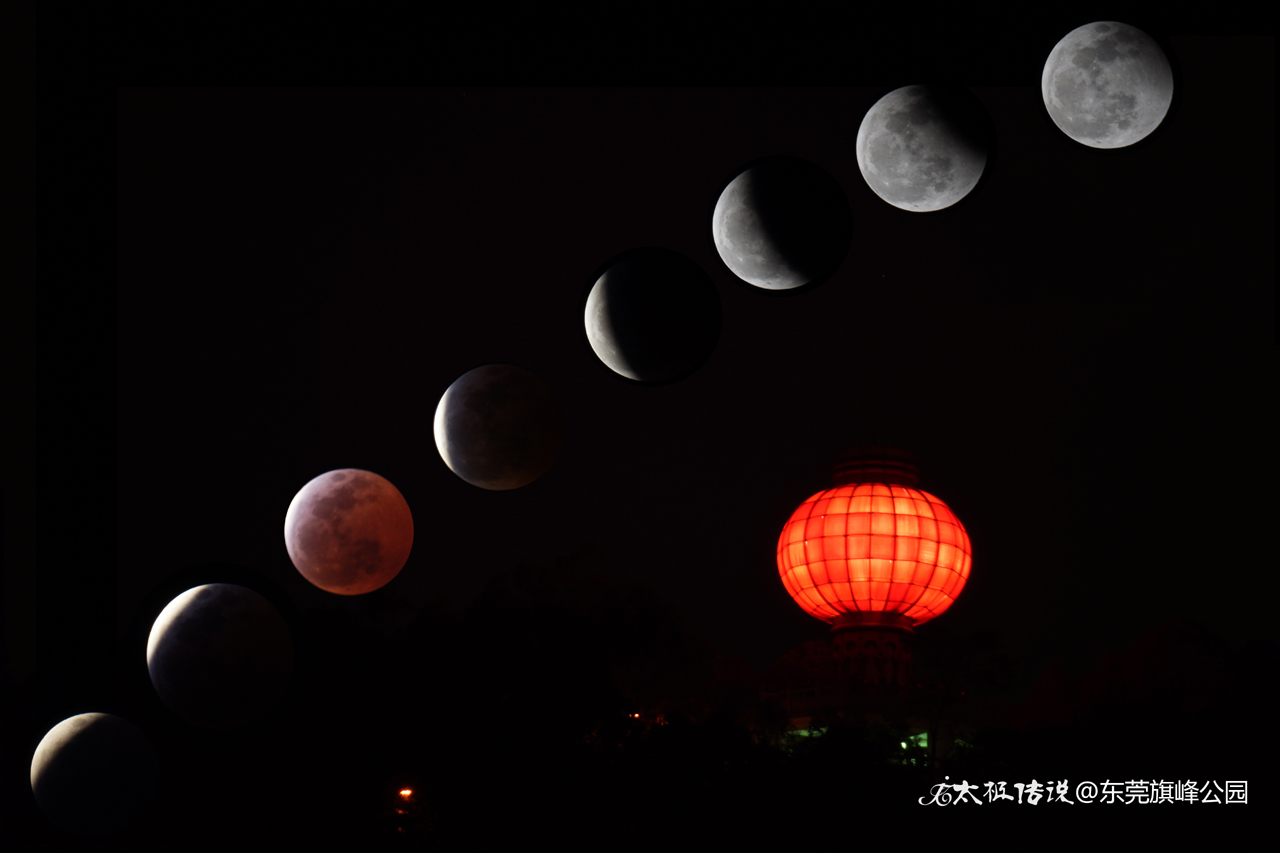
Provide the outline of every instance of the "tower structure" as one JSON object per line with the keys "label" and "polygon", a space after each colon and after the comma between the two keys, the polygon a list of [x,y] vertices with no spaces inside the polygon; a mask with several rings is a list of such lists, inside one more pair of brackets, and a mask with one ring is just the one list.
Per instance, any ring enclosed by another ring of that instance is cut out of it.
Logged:
{"label": "tower structure", "polygon": [[800,505],[785,524],[778,541],[777,561],[781,579],[789,594],[808,613],[831,624],[832,657],[838,672],[861,684],[910,686],[913,671],[911,643],[915,627],[944,612],[962,591],[972,562],[970,540],[958,518],[942,500],[918,488],[918,468],[915,456],[908,451],[884,446],[863,446],[837,454],[832,488],[817,492]]}

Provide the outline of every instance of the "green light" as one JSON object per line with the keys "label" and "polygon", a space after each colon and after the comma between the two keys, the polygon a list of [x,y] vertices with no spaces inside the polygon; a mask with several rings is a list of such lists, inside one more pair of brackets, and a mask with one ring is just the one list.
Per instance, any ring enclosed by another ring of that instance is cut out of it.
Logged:
{"label": "green light", "polygon": [[794,730],[789,733],[794,736],[805,737],[813,737],[820,736],[826,732],[826,727],[819,727],[821,728],[809,729],[800,729]]}

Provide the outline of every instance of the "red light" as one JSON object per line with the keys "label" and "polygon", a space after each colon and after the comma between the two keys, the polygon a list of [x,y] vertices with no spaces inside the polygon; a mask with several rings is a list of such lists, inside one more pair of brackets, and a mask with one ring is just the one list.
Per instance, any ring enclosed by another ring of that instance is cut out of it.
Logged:
{"label": "red light", "polygon": [[845,612],[879,612],[902,614],[917,625],[943,613],[960,593],[970,573],[971,545],[964,527],[943,501],[928,493],[906,485],[870,482],[843,484],[811,496],[791,515],[778,540],[777,561],[782,580],[789,594],[811,615],[831,623]]}
{"label": "red light", "polygon": [[406,800],[410,798],[413,793],[411,789],[402,789],[399,793],[401,798]]}

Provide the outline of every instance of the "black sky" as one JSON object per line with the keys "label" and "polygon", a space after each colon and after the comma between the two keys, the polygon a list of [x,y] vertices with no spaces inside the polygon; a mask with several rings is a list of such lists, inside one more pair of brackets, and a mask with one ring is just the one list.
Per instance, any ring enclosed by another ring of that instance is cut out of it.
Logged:
{"label": "black sky", "polygon": [[[113,649],[172,579],[200,562],[234,562],[272,586],[299,612],[410,612],[428,598],[466,603],[494,573],[595,548],[608,576],[649,585],[716,646],[759,667],[826,629],[789,599],[776,573],[775,539],[795,506],[830,483],[832,456],[867,431],[869,406],[879,403],[878,438],[918,453],[922,488],[946,500],[966,526],[975,548],[972,578],[957,603],[926,630],[962,636],[995,630],[1037,666],[1056,656],[1081,667],[1175,617],[1197,617],[1237,642],[1262,635],[1272,623],[1276,388],[1274,38],[1155,31],[1178,71],[1175,108],[1152,138],[1127,150],[1097,151],[1068,140],[1047,118],[1037,89],[1043,55],[1080,20],[1048,23],[996,63],[991,44],[944,81],[940,58],[913,75],[910,61],[875,53],[823,88],[122,89],[117,96],[116,347],[82,369],[115,374],[114,414],[66,400],[40,449],[38,561],[51,580],[39,592],[39,633]],[[679,250],[708,272],[724,304],[723,334],[708,363],[681,383],[651,389],[619,382],[597,363],[580,336],[582,289],[608,257],[642,245]],[[854,239],[840,270],[813,291],[776,298],[738,282],[718,260],[709,216],[721,187],[747,162],[776,153],[803,157],[829,172],[854,210]],[[976,192],[952,209],[920,215],[889,207],[865,185],[852,153],[861,116],[890,89],[926,81],[969,85],[994,120],[998,147]],[[375,470],[400,488],[415,515],[414,552],[398,578],[363,601],[332,596],[309,585],[290,564],[281,533],[290,498],[313,476],[341,466]],[[530,368],[555,389],[567,424],[561,456],[541,480],[511,493],[476,489],[449,472],[433,446],[432,419],[439,396],[462,372],[491,361]],[[115,434],[105,479],[82,486],[97,505],[94,544],[68,543],[78,525],[65,490],[81,488],[55,447],[88,455],[74,440],[79,429]],[[37,666],[80,674],[50,692],[68,708],[102,692],[92,653],[76,666],[69,640],[35,657],[29,644],[10,647],[14,678]]]}
{"label": "black sky", "polygon": [[[1239,505],[1270,461],[1272,351],[1267,350],[1272,253],[1268,126],[1235,141],[1230,160],[1258,166],[1230,179],[1209,155],[1237,96],[1200,79],[1228,60],[1192,42],[1179,54],[1184,82],[1177,111],[1142,148],[1100,153],[1071,142],[1046,120],[1034,87],[976,88],[998,129],[998,152],[981,187],[960,205],[932,215],[902,212],[878,200],[862,180],[851,152],[858,124],[880,89],[133,91],[120,94],[119,482],[118,616],[123,622],[150,588],[184,561],[242,562],[270,576],[303,608],[338,605],[296,575],[279,531],[290,498],[309,478],[336,467],[363,467],[388,477],[407,497],[418,525],[411,562],[379,596],[468,598],[494,572],[521,563],[543,564],[595,542],[613,573],[653,585],[720,645],[761,664],[814,630],[779,584],[773,553],[780,525],[805,497],[828,486],[833,453],[861,436],[869,406],[880,405],[879,438],[917,451],[924,487],[950,502],[974,537],[973,580],[947,619],[957,629],[996,625],[1049,652],[1096,652],[1190,609],[1233,631],[1240,586],[1208,577],[1250,572],[1246,548],[1236,557]],[[695,375],[670,387],[638,388],[616,380],[596,363],[579,334],[581,289],[609,256],[645,244],[679,250],[710,272],[724,302],[724,330],[714,355]],[[854,242],[840,271],[813,292],[775,299],[737,282],[720,263],[709,236],[709,212],[723,183],[747,161],[778,152],[806,158],[831,172],[855,208]],[[463,371],[496,360],[527,366],[553,386],[565,413],[566,440],[554,468],[538,482],[510,494],[478,490],[451,474],[434,449],[431,420],[440,394]],[[1072,626],[1100,621],[1112,627],[1083,638]]]}

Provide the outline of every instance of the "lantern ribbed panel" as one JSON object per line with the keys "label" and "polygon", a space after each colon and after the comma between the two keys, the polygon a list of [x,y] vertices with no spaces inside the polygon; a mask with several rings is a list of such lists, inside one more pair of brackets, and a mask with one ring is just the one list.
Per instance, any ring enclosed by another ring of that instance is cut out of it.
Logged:
{"label": "lantern ribbed panel", "polygon": [[813,495],[795,511],[782,530],[778,545],[778,568],[787,592],[811,615],[830,622],[845,612],[874,611],[901,613],[918,625],[945,611],[959,594],[969,575],[972,549],[964,527],[944,502],[924,491],[902,485],[863,483],[838,486]]}

